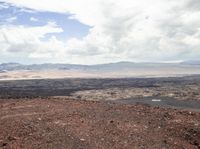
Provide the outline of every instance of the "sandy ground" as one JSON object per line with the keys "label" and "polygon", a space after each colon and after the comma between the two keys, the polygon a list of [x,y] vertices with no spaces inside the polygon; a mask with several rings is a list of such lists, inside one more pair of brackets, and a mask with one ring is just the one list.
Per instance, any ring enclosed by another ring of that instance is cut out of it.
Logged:
{"label": "sandy ground", "polygon": [[199,67],[185,68],[175,68],[172,67],[168,68],[156,68],[140,69],[140,68],[132,70],[114,71],[92,71],[72,70],[56,70],[36,71],[30,71],[26,70],[16,71],[9,71],[1,73],[0,74],[0,80],[15,80],[34,79],[44,79],[69,78],[116,78],[135,77],[143,78],[146,77],[146,78],[153,77],[178,77],[192,75],[200,74],[200,70]]}
{"label": "sandy ground", "polygon": [[165,108],[151,107],[144,105],[115,104],[102,101],[87,101],[60,99],[53,99],[49,98],[43,99],[24,100],[16,99],[18,100],[0,100],[0,149],[42,149],[46,148],[51,149],[109,149],[188,149],[200,149],[200,113],[195,112],[167,109]]}

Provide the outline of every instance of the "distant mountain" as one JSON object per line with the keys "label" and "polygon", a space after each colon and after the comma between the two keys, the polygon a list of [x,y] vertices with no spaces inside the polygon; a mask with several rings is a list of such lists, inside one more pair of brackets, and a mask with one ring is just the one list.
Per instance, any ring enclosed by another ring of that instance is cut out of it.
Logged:
{"label": "distant mountain", "polygon": [[177,67],[187,65],[200,65],[200,61],[186,61],[188,62],[176,63],[143,63],[125,62],[109,63],[105,64],[91,65],[87,65],[69,64],[53,64],[49,63],[43,64],[39,64],[25,65],[17,63],[4,63],[0,64],[0,72],[8,71],[21,70],[39,71],[40,70],[72,70],[91,71],[124,71],[129,70],[146,69],[150,69],[154,68],[154,69],[158,68],[171,67]]}
{"label": "distant mountain", "polygon": [[4,64],[0,64],[0,70],[2,71],[6,71],[23,70],[34,70],[32,71],[41,70],[61,70],[78,69],[82,69],[86,67],[87,66],[82,65],[68,64],[49,64],[51,63],[47,64],[39,64],[25,65],[17,63],[2,63]]}
{"label": "distant mountain", "polygon": [[200,66],[198,62],[193,62],[171,63],[145,63],[123,62],[118,62],[116,63],[112,63],[93,65],[89,65],[67,64],[53,64],[49,63],[45,64],[39,64],[25,65],[17,63],[6,63],[0,64],[0,80],[4,80],[37,79],[41,79],[52,78],[50,79],[59,78],[115,78],[138,77],[172,77],[194,75],[200,75]]}
{"label": "distant mountain", "polygon": [[5,73],[7,71],[0,70],[0,73]]}
{"label": "distant mountain", "polygon": [[181,64],[194,65],[200,65],[200,61],[184,61],[186,62],[182,62]]}
{"label": "distant mountain", "polygon": [[22,68],[22,65],[18,63],[4,63],[0,64],[0,71],[5,71],[16,70]]}

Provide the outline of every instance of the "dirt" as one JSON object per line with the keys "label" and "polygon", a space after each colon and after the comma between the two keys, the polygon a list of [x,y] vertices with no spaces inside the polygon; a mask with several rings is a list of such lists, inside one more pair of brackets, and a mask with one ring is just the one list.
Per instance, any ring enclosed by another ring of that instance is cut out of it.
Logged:
{"label": "dirt", "polygon": [[137,104],[122,104],[112,103],[105,101],[86,101],[82,100],[47,98],[48,97],[42,99],[38,98],[29,100],[21,99],[0,100],[0,149],[42,149],[46,148],[51,149],[119,149],[177,149],[200,149],[200,112],[195,112],[155,107],[151,107],[147,105]]}
{"label": "dirt", "polygon": [[14,81],[0,81],[0,149],[95,149],[189,149],[200,149],[200,114],[199,110],[200,104],[200,76],[188,76],[190,77],[170,78],[145,78],[107,79],[49,79]]}

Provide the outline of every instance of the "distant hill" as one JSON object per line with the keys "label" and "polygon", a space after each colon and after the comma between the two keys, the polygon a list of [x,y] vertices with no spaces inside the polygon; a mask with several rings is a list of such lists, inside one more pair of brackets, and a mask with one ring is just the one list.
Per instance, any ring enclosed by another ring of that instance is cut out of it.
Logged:
{"label": "distant hill", "polygon": [[200,65],[200,61],[185,61],[187,62],[177,63],[144,63],[124,62],[111,63],[103,64],[93,65],[89,65],[69,64],[53,64],[49,63],[43,64],[37,64],[25,65],[17,63],[4,63],[0,64],[0,72],[8,71],[25,70],[35,71],[50,70],[70,70],[89,71],[124,71],[128,70],[147,69],[160,69],[164,68],[183,67],[187,67],[191,65]]}
{"label": "distant hill", "polygon": [[200,61],[184,61],[186,62],[182,62],[181,64],[194,65],[200,65]]}
{"label": "distant hill", "polygon": [[49,64],[51,63],[45,64],[39,64],[25,65],[17,63],[2,63],[4,64],[0,64],[0,70],[3,71],[7,71],[22,70],[62,70],[77,69],[82,69],[86,67],[87,66],[82,65],[68,64]]}
{"label": "distant hill", "polygon": [[117,63],[112,63],[93,65],[89,65],[67,64],[49,64],[51,63],[43,64],[39,64],[25,65],[17,63],[6,63],[0,64],[0,80],[8,80],[33,79],[56,78],[115,78],[138,77],[163,77],[196,75],[200,75],[200,63],[196,62],[169,63],[145,63],[123,62],[119,62]]}

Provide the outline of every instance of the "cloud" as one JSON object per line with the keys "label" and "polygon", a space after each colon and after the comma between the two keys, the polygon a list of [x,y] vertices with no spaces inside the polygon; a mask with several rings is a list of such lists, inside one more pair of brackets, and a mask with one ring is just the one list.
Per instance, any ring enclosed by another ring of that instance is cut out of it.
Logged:
{"label": "cloud", "polygon": [[200,1],[198,0],[188,0],[186,4],[185,3],[185,8],[188,9],[198,11],[200,10]]}
{"label": "cloud", "polygon": [[60,48],[58,47],[57,47],[50,43],[53,43],[52,39],[48,39],[44,42],[46,34],[55,33],[59,33],[63,31],[62,29],[57,26],[54,22],[49,22],[49,23],[43,26],[30,27],[11,25],[10,26],[4,25],[6,26],[2,25],[0,27],[0,49],[1,55],[10,56],[17,56],[21,57],[21,55],[24,55],[24,58],[29,57],[38,51],[41,53],[44,51],[47,53],[51,53],[56,52],[56,48]]}
{"label": "cloud", "polygon": [[37,18],[31,17],[30,20],[31,21],[35,22],[39,21]]}
{"label": "cloud", "polygon": [[3,9],[9,8],[9,5],[5,3],[1,3],[0,1],[0,10]]}
{"label": "cloud", "polygon": [[15,16],[13,17],[7,18],[6,21],[8,23],[13,23],[16,19],[17,21],[17,17]]}
{"label": "cloud", "polygon": [[[41,29],[36,38],[34,35],[23,37],[25,35],[17,35],[13,37],[9,37],[9,41],[18,42],[18,49],[23,49],[23,43],[27,46],[30,40],[34,43],[38,43],[37,46],[31,45],[35,50],[28,49],[35,52],[29,54],[34,58],[43,56],[48,57],[56,57],[62,56],[64,60],[68,61],[86,63],[102,63],[107,61],[120,60],[145,61],[171,61],[178,60],[197,59],[200,55],[200,24],[199,20],[200,16],[200,4],[198,0],[139,0],[83,0],[43,0],[43,4],[38,0],[6,0],[5,2],[17,7],[26,8],[38,11],[45,11],[69,14],[71,15],[70,19],[75,19],[84,24],[91,26],[91,28],[88,35],[82,39],[73,38],[66,41],[59,41],[56,37],[52,37],[48,41],[42,42],[41,39],[47,32],[51,32],[48,28],[46,32],[41,33]],[[60,31],[55,25],[52,29],[56,31]],[[26,30],[23,28],[28,36],[30,29]],[[14,40],[19,40],[22,38],[24,42]],[[11,51],[19,51],[13,48]],[[34,34],[37,29],[33,29]],[[90,57],[96,57],[95,60]]]}
{"label": "cloud", "polygon": [[46,34],[51,33],[59,33],[63,31],[62,29],[57,26],[54,22],[48,22],[48,24],[44,26],[29,27],[21,26],[9,25],[11,26],[5,25],[1,25],[0,32],[0,36],[1,42],[6,42],[9,44],[14,44],[29,43],[31,42],[35,43],[40,42],[41,39],[45,37]]}

